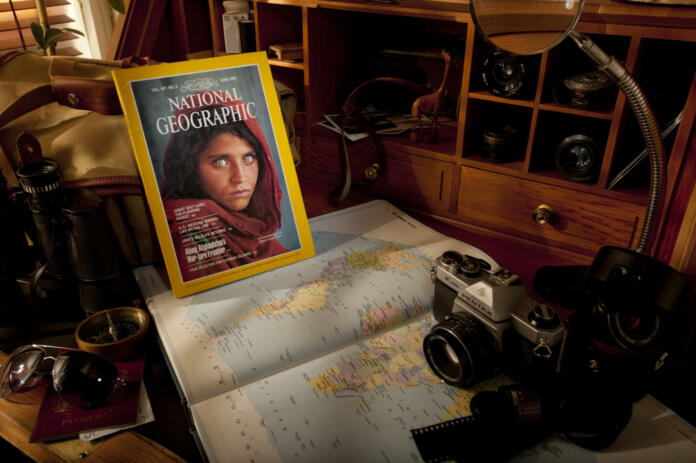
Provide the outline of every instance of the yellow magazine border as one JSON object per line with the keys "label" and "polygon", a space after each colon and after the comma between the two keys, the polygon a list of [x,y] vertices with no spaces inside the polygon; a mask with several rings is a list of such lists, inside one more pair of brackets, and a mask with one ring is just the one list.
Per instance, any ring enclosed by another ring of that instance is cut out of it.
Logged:
{"label": "yellow magazine border", "polygon": [[[153,222],[173,292],[176,297],[183,297],[315,256],[315,250],[283,119],[266,53],[262,52],[240,54],[116,70],[112,74],[122,107]],[[273,128],[279,155],[301,248],[283,254],[187,282],[183,281],[155,174],[136,106],[136,102],[130,85],[131,81],[191,74],[204,71],[244,66],[257,64]]]}

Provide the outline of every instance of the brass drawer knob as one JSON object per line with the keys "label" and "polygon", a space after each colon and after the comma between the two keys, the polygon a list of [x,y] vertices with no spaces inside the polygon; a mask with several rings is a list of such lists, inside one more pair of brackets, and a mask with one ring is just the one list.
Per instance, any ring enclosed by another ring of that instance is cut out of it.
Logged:
{"label": "brass drawer knob", "polygon": [[69,104],[73,106],[77,106],[80,102],[80,98],[75,94],[73,93],[69,93],[68,96],[68,100]]}
{"label": "brass drawer knob", "polygon": [[544,225],[551,222],[553,217],[554,213],[553,209],[549,206],[545,204],[540,204],[534,211],[532,215],[533,220],[539,225]]}
{"label": "brass drawer knob", "polygon": [[376,163],[373,163],[365,169],[363,173],[364,177],[367,181],[376,181],[378,178],[380,174],[380,165]]}

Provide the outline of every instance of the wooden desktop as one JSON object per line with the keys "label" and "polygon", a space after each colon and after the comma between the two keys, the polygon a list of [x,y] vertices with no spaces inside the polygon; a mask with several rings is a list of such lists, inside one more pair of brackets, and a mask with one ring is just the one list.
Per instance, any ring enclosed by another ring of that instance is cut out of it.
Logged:
{"label": "wooden desktop", "polygon": [[[0,400],[0,436],[34,460],[49,462],[73,461],[98,462],[199,461],[201,458],[188,428],[183,407],[157,343],[156,334],[152,329],[148,346],[145,376],[145,383],[155,416],[155,422],[102,439],[95,443],[87,443],[74,439],[52,443],[28,443],[41,399],[41,388],[31,393],[35,399],[32,404],[16,404],[6,400]],[[492,237],[485,233],[477,234],[459,229],[425,216],[416,217],[440,232],[469,243],[489,253],[502,265],[517,272],[525,282],[531,282],[536,269],[543,265],[561,265],[575,262],[571,257],[545,251],[543,247]],[[359,204],[371,198],[353,193],[339,208],[328,203],[328,189],[316,184],[306,182],[301,186],[308,214],[311,217]],[[74,341],[69,333],[60,337],[62,345],[72,346]],[[0,364],[4,364],[7,354],[0,352]],[[35,342],[35,338],[26,338],[26,343]]]}
{"label": "wooden desktop", "polygon": [[[33,393],[35,401],[30,405],[12,403],[6,400],[0,400],[0,436],[35,461],[50,462],[83,461],[88,462],[190,462],[203,461],[189,429],[181,401],[157,341],[156,331],[151,330],[149,338],[145,376],[145,383],[155,416],[155,422],[121,432],[93,443],[85,443],[75,439],[53,443],[28,443],[40,402],[42,390],[38,389]],[[440,232],[478,247],[496,259],[499,264],[516,272],[522,279],[528,291],[536,297],[531,284],[536,270],[543,265],[560,265],[584,263],[577,260],[573,254],[564,254],[529,242],[492,236],[487,233],[475,233],[457,228],[424,215],[413,214],[416,218]],[[338,209],[328,202],[328,189],[314,183],[303,182],[302,190],[308,214],[311,218]],[[353,194],[338,208],[349,207],[367,201],[370,197]],[[62,338],[65,345],[72,345],[71,335],[66,335]],[[0,352],[0,365],[8,354]]]}
{"label": "wooden desktop", "polygon": [[[515,213],[529,219],[531,211],[511,201],[504,211],[492,210],[486,215],[471,213],[490,193],[475,195],[467,179],[505,179],[498,192],[507,193],[510,185],[523,192],[537,185],[563,208],[568,197],[593,199],[597,214],[576,215],[593,230],[598,229],[610,239],[634,243],[646,196],[644,184],[638,190],[610,191],[605,187],[621,147],[619,133],[628,124],[626,103],[621,96],[612,111],[596,112],[564,108],[550,101],[548,76],[553,76],[553,63],[563,62],[559,54],[545,53],[539,66],[542,72],[530,101],[507,100],[486,94],[470,77],[483,51],[467,13],[468,1],[465,10],[448,12],[442,1],[432,10],[391,7],[348,0],[253,0],[257,15],[257,46],[262,50],[271,43],[302,42],[305,49],[304,62],[271,61],[275,75],[291,83],[301,100],[296,124],[303,147],[303,160],[299,167],[304,200],[310,218],[337,209],[328,202],[329,190],[334,187],[338,168],[335,136],[316,126],[325,113],[337,111],[350,88],[343,51],[357,59],[361,55],[356,36],[349,34],[355,26],[354,17],[366,21],[376,15],[388,22],[403,21],[432,29],[444,24],[451,33],[466,32],[466,61],[453,90],[462,96],[458,123],[446,128],[447,144],[414,146],[403,139],[390,140],[387,145],[393,172],[371,190],[354,190],[340,208],[348,207],[376,197],[401,198],[408,213],[437,230],[486,251],[503,266],[519,274],[528,291],[534,295],[531,285],[536,269],[544,265],[588,264],[601,242],[584,240],[576,234],[555,234],[532,223],[518,228]],[[148,350],[151,359],[146,368],[146,385],[157,421],[107,438],[91,445],[74,440],[49,444],[27,442],[41,397],[37,390],[35,405],[15,405],[0,399],[0,436],[36,461],[76,461],[95,462],[201,461],[189,429],[180,400],[152,330]],[[681,7],[651,7],[607,0],[596,0],[587,4],[580,28],[616,46],[632,68],[652,77],[654,70],[647,64],[641,66],[641,53],[655,53],[653,45],[660,39],[688,52],[696,41],[696,9]],[[685,83],[685,94],[676,95],[687,110],[673,146],[670,164],[669,203],[662,221],[657,256],[683,270],[696,271],[694,219],[696,215],[695,165],[696,157],[696,79]],[[606,155],[598,183],[589,185],[570,182],[545,166],[538,151],[537,120],[553,126],[554,118],[600,127],[607,132]],[[490,164],[476,154],[472,136],[479,128],[476,123],[491,108],[505,108],[526,121],[530,127],[524,158],[508,165]],[[693,329],[686,336],[682,373],[664,389],[662,397],[671,398],[675,409],[694,383]],[[209,0],[210,30],[214,55],[225,52],[221,31],[221,1]],[[633,220],[622,230],[601,228],[601,213],[618,211]],[[185,39],[200,39],[205,33],[181,35],[186,50],[176,60],[198,49]],[[121,53],[154,56],[140,47],[133,51],[121,43]],[[152,53],[156,36],[149,28],[131,27],[147,34]],[[174,28],[191,29],[190,23],[161,28],[164,34]],[[693,422],[695,405],[688,405],[685,412]],[[327,34],[347,34],[339,39],[325,40]],[[552,233],[550,246],[541,238],[544,233]],[[149,6],[164,11],[163,0]],[[426,189],[419,195],[408,195],[418,188]],[[651,16],[654,11],[663,13],[658,19]],[[635,147],[630,145],[625,148],[632,153]],[[150,5],[133,1],[132,5]]]}

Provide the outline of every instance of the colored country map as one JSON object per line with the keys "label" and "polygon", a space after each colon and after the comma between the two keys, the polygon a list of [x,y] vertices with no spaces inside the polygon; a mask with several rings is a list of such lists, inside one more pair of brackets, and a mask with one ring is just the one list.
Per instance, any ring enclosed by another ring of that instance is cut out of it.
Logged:
{"label": "colored country map", "polygon": [[210,360],[220,362],[220,389],[246,382],[395,326],[429,311],[432,300],[433,285],[429,272],[433,259],[416,248],[387,241],[334,232],[314,231],[313,236],[317,256],[309,261],[290,265],[211,291],[195,295],[185,315],[193,331],[200,332],[206,344],[214,348],[216,355]]}
{"label": "colored country map", "polygon": [[196,405],[197,416],[209,423],[225,420],[225,430],[210,436],[216,446],[227,447],[228,455],[234,455],[234,461],[257,462],[299,461],[304,462],[422,462],[410,433],[412,429],[436,424],[456,417],[470,415],[469,401],[480,390],[494,390],[508,380],[501,376],[483,382],[470,389],[459,389],[444,384],[430,372],[423,356],[422,339],[435,323],[430,314],[425,314],[406,324],[246,385],[231,392]]}

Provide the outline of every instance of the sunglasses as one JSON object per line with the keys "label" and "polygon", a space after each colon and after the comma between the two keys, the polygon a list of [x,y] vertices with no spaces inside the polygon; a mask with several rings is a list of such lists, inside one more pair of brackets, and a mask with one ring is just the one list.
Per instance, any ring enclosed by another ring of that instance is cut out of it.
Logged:
{"label": "sunglasses", "polygon": [[127,384],[119,375],[118,369],[112,362],[101,356],[87,352],[68,348],[33,344],[20,347],[12,352],[0,371],[0,398],[6,398],[16,393],[25,392],[42,383],[46,377],[51,376],[53,387],[66,402],[72,406],[87,409],[98,408],[122,395]]}

